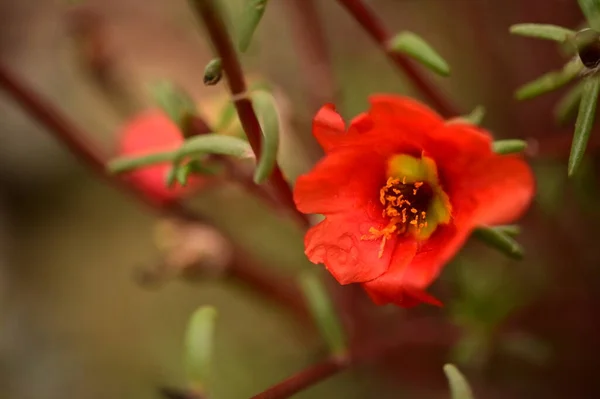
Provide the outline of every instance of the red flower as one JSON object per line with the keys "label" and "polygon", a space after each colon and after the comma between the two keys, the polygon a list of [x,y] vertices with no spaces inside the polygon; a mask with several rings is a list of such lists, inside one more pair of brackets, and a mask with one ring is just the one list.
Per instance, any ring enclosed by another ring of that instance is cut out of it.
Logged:
{"label": "red flower", "polygon": [[314,118],[313,133],[327,154],[309,173],[298,178],[294,192],[297,207],[301,212],[323,214],[326,219],[309,230],[305,238],[305,252],[312,263],[323,263],[340,284],[361,283],[376,304],[394,303],[404,307],[413,306],[421,302],[442,304],[424,291],[437,276],[444,265],[454,256],[477,226],[508,223],[519,217],[529,205],[534,192],[534,180],[529,166],[518,155],[499,155],[491,152],[492,137],[485,131],[468,123],[458,122],[447,123],[431,110],[412,99],[388,95],[370,97],[371,109],[354,119],[346,131],[342,118],[330,104],[322,108]]}
{"label": "red flower", "polygon": [[[181,146],[184,140],[176,124],[169,119],[161,110],[151,110],[138,115],[126,123],[119,134],[119,156],[139,156],[158,152],[171,151]],[[201,186],[205,179],[197,176],[191,176],[188,180],[188,184],[184,187],[177,185],[167,187],[166,178],[171,166],[168,162],[145,167],[129,173],[128,177],[135,186],[151,198],[160,202],[169,202],[180,198]]]}

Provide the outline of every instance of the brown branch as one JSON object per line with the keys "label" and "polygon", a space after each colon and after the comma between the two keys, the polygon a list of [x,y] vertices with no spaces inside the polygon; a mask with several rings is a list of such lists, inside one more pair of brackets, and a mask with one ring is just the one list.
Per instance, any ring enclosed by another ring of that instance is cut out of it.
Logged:
{"label": "brown branch", "polygon": [[399,349],[407,345],[451,345],[458,338],[458,330],[449,324],[442,324],[429,318],[423,318],[403,325],[396,335],[386,342],[371,342],[364,345],[357,345],[357,349],[351,351],[345,356],[338,357],[332,356],[299,372],[276,384],[264,391],[251,397],[251,399],[285,399],[348,368],[376,360],[381,362],[385,357],[394,355]]}
{"label": "brown branch", "polygon": [[[119,190],[133,194],[138,200],[157,212],[179,218],[183,220],[211,225],[210,221],[199,215],[195,214],[178,202],[166,204],[155,201],[145,195],[125,180],[107,173],[105,166],[109,158],[91,141],[87,139],[88,135],[65,117],[51,104],[43,99],[39,95],[13,74],[4,65],[0,64],[0,88],[4,89],[22,108],[28,114],[42,125],[75,156],[98,176]],[[243,282],[265,296],[276,300],[287,306],[297,314],[306,317],[307,313],[305,306],[299,299],[302,295],[293,283],[285,280],[283,276],[274,275],[253,264],[245,251],[234,245],[234,261],[230,268],[231,276]]]}
{"label": "brown branch", "polygon": [[[248,96],[247,89],[242,70],[237,54],[222,18],[213,0],[193,0],[192,3],[199,19],[203,21],[212,42],[222,62],[222,66],[228,81],[229,87],[242,127],[258,160],[260,157],[262,145],[261,141],[263,135],[261,127],[253,108],[252,103]],[[279,167],[277,165],[270,176],[269,181],[286,207],[307,227],[310,223],[308,217],[296,209],[292,192]]]}
{"label": "brown branch", "polygon": [[453,117],[461,114],[459,108],[454,104],[434,85],[430,82],[417,65],[403,55],[390,50],[388,44],[391,38],[390,34],[384,26],[381,21],[369,7],[360,0],[337,0],[340,5],[345,8],[378,44],[381,49],[386,53],[391,62],[404,72],[416,87],[437,110],[445,117]]}

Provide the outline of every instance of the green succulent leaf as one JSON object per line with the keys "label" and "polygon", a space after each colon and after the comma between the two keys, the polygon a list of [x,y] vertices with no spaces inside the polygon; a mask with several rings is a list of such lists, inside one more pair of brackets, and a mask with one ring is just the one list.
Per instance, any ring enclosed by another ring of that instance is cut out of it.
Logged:
{"label": "green succulent leaf", "polygon": [[208,383],[211,369],[215,324],[217,313],[216,309],[210,306],[204,306],[195,311],[189,321],[185,338],[185,351],[184,356],[188,380],[195,391],[204,391]]}
{"label": "green succulent leaf", "polygon": [[449,382],[451,393],[451,399],[474,399],[471,388],[466,379],[460,371],[452,364],[446,364],[443,369]]}
{"label": "green succulent leaf", "polygon": [[600,78],[596,77],[586,79],[579,107],[572,144],[570,156],[568,164],[568,175],[571,176],[577,171],[583,159],[595,117],[597,103],[600,92]]}
{"label": "green succulent leaf", "polygon": [[511,34],[535,38],[555,41],[559,42],[563,42],[570,36],[575,35],[575,32],[569,29],[554,25],[546,24],[524,23],[522,24],[518,24],[510,26],[510,32]]}
{"label": "green succulent leaf", "polygon": [[500,251],[513,259],[522,259],[524,254],[523,249],[520,244],[513,239],[510,235],[499,229],[491,227],[481,226],[474,231],[474,236],[490,246]]}
{"label": "green succulent leaf", "polygon": [[346,339],[342,327],[326,289],[318,275],[314,272],[308,271],[301,274],[299,280],[300,285],[308,304],[309,309],[318,327],[332,354],[337,355],[343,355],[346,351]]}
{"label": "green succulent leaf", "polygon": [[495,153],[500,154],[506,154],[519,153],[524,151],[527,147],[527,142],[523,140],[513,139],[506,140],[501,140],[495,141],[492,145],[492,149]]}
{"label": "green succulent leaf", "polygon": [[433,47],[428,44],[424,39],[412,32],[405,31],[400,33],[393,37],[389,43],[389,49],[394,52],[405,54],[414,59],[438,74],[446,77],[450,75],[450,68],[448,64]]}
{"label": "green succulent leaf", "polygon": [[530,99],[555,90],[565,85],[577,77],[579,73],[583,70],[583,66],[580,60],[578,58],[568,63],[560,71],[553,71],[543,75],[531,82],[524,85],[517,90],[516,97],[519,100],[523,100]]}
{"label": "green succulent leaf", "polygon": [[279,146],[279,136],[280,132],[279,117],[274,97],[268,92],[259,90],[252,93],[252,103],[260,123],[263,136],[261,154],[254,175],[254,183],[261,184],[269,177],[277,163],[277,157]]}

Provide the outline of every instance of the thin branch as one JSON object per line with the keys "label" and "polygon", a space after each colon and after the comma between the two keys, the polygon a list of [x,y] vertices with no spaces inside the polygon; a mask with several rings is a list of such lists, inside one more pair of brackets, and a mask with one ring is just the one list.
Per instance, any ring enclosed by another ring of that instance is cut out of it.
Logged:
{"label": "thin branch", "polygon": [[[80,129],[70,121],[57,109],[51,104],[43,99],[16,76],[4,65],[0,64],[0,88],[4,89],[21,107],[27,113],[44,127],[75,156],[98,176],[119,190],[133,194],[138,200],[157,212],[179,218],[183,220],[211,225],[210,221],[197,214],[191,212],[179,202],[163,203],[155,201],[138,190],[127,181],[107,173],[105,165],[108,160],[108,155],[99,150],[98,146],[88,139],[89,135]],[[247,253],[238,246],[234,246],[234,261],[229,270],[232,277],[253,288],[258,292],[287,306],[297,314],[307,319],[307,311],[301,300],[300,292],[293,283],[281,276],[268,273],[251,262]]]}
{"label": "thin branch", "polygon": [[264,391],[251,397],[251,399],[285,399],[330,377],[349,368],[375,360],[380,361],[387,356],[391,356],[401,348],[407,345],[450,345],[458,338],[458,330],[449,324],[444,324],[429,318],[419,319],[404,325],[388,342],[371,342],[364,345],[357,345],[357,349],[350,351],[345,357],[330,357],[299,372],[276,384]]}
{"label": "thin branch", "polygon": [[[257,159],[261,156],[262,129],[253,108],[251,100],[248,96],[247,89],[242,70],[237,54],[222,18],[213,0],[193,0],[192,3],[199,18],[203,21],[212,42],[222,62],[222,66],[228,81],[230,92],[239,117],[240,122],[246,134]],[[270,176],[269,181],[286,207],[307,227],[310,223],[308,217],[296,209],[292,192],[279,167],[277,165]]]}
{"label": "thin branch", "polygon": [[337,0],[340,5],[345,8],[378,44],[381,49],[386,53],[391,62],[404,72],[416,87],[431,103],[443,116],[448,117],[456,116],[461,114],[459,108],[453,103],[433,84],[428,79],[417,65],[403,55],[390,50],[388,44],[391,38],[391,35],[381,21],[371,9],[360,0]]}

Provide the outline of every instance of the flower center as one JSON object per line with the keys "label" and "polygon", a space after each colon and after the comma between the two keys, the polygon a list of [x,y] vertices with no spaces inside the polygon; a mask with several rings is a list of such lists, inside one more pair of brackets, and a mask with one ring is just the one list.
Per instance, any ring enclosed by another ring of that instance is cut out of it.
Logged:
{"label": "flower center", "polygon": [[370,235],[366,235],[360,238],[367,240],[371,240],[382,238],[382,242],[380,248],[379,257],[382,257],[386,241],[391,238],[394,234],[403,234],[411,230],[418,234],[424,228],[428,226],[427,217],[427,210],[434,195],[433,190],[428,183],[418,181],[411,183],[407,183],[405,178],[401,180],[393,177],[389,177],[385,185],[380,189],[379,198],[381,203],[384,207],[382,212],[382,216],[389,219],[389,224],[380,230],[372,226],[369,230]]}
{"label": "flower center", "polygon": [[388,179],[385,184],[379,191],[379,199],[383,207],[382,216],[388,223],[382,228],[371,227],[368,234],[362,236],[361,240],[373,240],[382,239],[378,257],[382,257],[387,241],[397,235],[410,234],[415,240],[420,241],[428,239],[439,226],[450,222],[452,209],[448,197],[440,185],[437,173],[437,166],[433,159],[423,156],[419,158],[404,154],[398,154],[388,159],[387,172]]}

